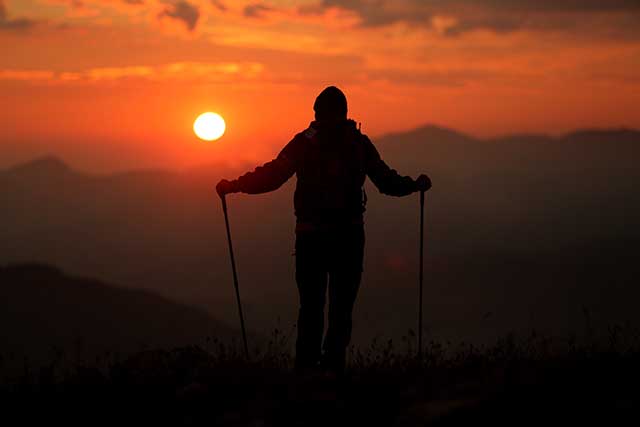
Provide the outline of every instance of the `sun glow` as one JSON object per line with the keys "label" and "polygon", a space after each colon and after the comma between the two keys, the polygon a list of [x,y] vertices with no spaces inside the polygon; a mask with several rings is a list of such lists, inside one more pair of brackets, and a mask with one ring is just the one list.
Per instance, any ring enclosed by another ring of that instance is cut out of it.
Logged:
{"label": "sun glow", "polygon": [[207,141],[213,141],[219,139],[225,133],[226,127],[225,121],[219,114],[212,112],[207,112],[200,115],[195,121],[193,127],[195,134],[201,139]]}

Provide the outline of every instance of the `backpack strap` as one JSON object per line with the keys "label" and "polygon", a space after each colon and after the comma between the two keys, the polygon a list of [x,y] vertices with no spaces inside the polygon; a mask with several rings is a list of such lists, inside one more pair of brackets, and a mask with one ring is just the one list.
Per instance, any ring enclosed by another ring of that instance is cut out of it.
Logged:
{"label": "backpack strap", "polygon": [[308,139],[312,139],[316,136],[317,132],[318,131],[311,126],[309,126],[303,133],[306,138]]}
{"label": "backpack strap", "polygon": [[[365,137],[361,132],[361,123],[356,124],[356,121],[350,120],[352,127],[349,129],[351,142],[355,145],[355,154],[361,169],[360,169],[359,173],[366,174],[366,163],[365,146],[363,142]],[[362,205],[363,211],[366,210],[366,206],[368,199],[364,185],[362,188]]]}

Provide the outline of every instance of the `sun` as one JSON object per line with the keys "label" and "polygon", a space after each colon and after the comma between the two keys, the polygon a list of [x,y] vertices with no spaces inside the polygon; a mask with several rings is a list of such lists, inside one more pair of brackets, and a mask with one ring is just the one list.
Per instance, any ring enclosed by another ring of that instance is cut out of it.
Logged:
{"label": "sun", "polygon": [[197,117],[193,125],[194,133],[201,139],[207,141],[213,141],[222,137],[226,129],[226,125],[224,119],[219,114],[212,112],[205,112]]}

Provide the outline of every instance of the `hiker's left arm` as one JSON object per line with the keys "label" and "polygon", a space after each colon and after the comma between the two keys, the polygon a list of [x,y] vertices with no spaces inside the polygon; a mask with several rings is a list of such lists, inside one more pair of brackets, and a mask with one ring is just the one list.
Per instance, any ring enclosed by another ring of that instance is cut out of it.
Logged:
{"label": "hiker's left arm", "polygon": [[381,193],[392,196],[405,196],[419,190],[418,185],[414,179],[408,176],[402,176],[395,170],[390,168],[381,158],[377,150],[371,141],[367,137],[363,135],[364,139],[366,164],[366,172],[371,180]]}
{"label": "hiker's left arm", "polygon": [[276,190],[295,174],[295,150],[293,146],[295,139],[285,147],[275,159],[243,175],[236,180],[230,182],[236,192],[243,192],[249,194],[260,194]]}

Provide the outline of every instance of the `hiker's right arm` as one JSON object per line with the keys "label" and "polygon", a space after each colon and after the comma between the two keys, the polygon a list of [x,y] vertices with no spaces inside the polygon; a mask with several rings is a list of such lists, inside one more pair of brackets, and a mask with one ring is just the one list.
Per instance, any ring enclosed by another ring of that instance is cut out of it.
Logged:
{"label": "hiker's right arm", "polygon": [[381,193],[392,196],[404,196],[419,190],[417,182],[409,176],[402,176],[395,170],[390,168],[381,158],[377,150],[371,141],[363,134],[365,147],[366,172],[371,180]]}
{"label": "hiker's right arm", "polygon": [[286,146],[275,159],[243,175],[236,180],[231,181],[232,188],[236,191],[251,194],[257,194],[264,193],[276,190],[286,182],[295,172],[295,166],[296,150],[294,146],[295,138]]}

